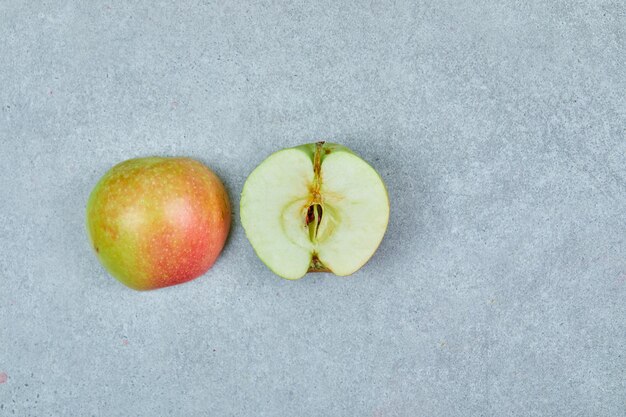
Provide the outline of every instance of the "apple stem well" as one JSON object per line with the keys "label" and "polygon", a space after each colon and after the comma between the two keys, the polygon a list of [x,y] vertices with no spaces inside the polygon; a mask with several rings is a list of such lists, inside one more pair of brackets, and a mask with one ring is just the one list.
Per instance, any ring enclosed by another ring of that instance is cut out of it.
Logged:
{"label": "apple stem well", "polygon": [[307,272],[333,272],[325,266],[319,259],[317,254],[313,254],[309,268]]}

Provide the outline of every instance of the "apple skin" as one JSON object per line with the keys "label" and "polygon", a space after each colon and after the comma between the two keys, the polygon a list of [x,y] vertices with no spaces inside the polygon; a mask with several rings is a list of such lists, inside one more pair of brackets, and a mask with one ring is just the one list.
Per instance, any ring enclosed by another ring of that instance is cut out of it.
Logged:
{"label": "apple skin", "polygon": [[87,206],[87,228],[91,243],[99,259],[110,274],[129,287],[138,290],[150,290],[187,282],[203,274],[214,264],[224,245],[230,228],[231,218],[230,201],[221,180],[201,162],[187,158],[148,157],[128,160],[115,166],[105,174],[92,191]]}

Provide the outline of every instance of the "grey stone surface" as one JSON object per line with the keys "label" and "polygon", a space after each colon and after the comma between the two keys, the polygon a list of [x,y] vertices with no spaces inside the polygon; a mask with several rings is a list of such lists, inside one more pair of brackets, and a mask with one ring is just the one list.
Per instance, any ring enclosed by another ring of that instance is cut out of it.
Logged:
{"label": "grey stone surface", "polygon": [[[98,1],[1,1],[0,12],[0,416],[625,416],[626,408],[626,4],[621,1],[474,1],[444,0],[376,2]],[[376,256],[350,279],[318,274],[293,283],[275,277],[256,257],[238,222],[238,197],[247,174],[274,150],[320,139],[344,143],[373,163],[387,183],[393,208],[388,232]],[[145,293],[131,291],[108,276],[91,252],[84,229],[84,204],[93,185],[108,168],[126,158],[151,155],[184,155],[199,158],[221,175],[232,197],[235,221],[228,244],[214,268],[201,278],[181,286]]]}

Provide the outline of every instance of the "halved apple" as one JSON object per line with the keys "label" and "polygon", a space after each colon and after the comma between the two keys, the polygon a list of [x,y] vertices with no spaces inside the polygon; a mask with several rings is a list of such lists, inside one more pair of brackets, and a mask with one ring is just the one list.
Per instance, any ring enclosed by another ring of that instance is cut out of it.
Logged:
{"label": "halved apple", "polygon": [[243,187],[240,205],[241,220],[247,236],[258,256],[275,274],[287,279],[299,279],[309,272],[330,272],[340,276],[350,275],[362,267],[372,257],[383,237],[389,220],[389,202],[387,192],[381,177],[371,166],[344,146],[322,142],[281,150],[271,155],[250,174]]}

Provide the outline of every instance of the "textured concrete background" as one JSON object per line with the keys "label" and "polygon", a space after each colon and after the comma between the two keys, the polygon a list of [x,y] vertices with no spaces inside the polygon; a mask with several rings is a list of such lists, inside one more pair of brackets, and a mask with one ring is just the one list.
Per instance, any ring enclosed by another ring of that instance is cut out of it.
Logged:
{"label": "textured concrete background", "polygon": [[[626,414],[626,7],[623,1],[476,1],[312,2],[36,1],[2,0],[0,8],[0,416],[622,416]],[[257,259],[238,222],[239,192],[248,173],[274,150],[321,139],[344,143],[373,163],[387,183],[393,208],[389,231],[376,256],[358,273],[346,280],[322,273],[293,283],[277,278]],[[90,190],[108,167],[127,158],[154,155],[188,155],[203,160],[225,180],[234,204],[234,228],[224,253],[210,273],[189,284],[148,293],[130,291],[108,276],[92,254],[84,230],[84,207]]]}

